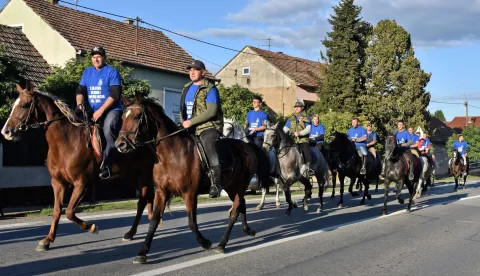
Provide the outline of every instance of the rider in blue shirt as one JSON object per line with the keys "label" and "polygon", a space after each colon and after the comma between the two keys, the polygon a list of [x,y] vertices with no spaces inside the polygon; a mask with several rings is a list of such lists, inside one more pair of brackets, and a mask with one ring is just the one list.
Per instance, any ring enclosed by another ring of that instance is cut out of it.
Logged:
{"label": "rider in blue shirt", "polygon": [[[401,151],[403,151],[408,160],[410,169],[409,170],[409,180],[413,180],[414,178],[414,169],[413,167],[414,163],[412,154],[410,150],[410,147],[412,144],[411,136],[405,128],[404,122],[400,119],[397,124],[398,129],[392,133],[396,136],[397,142]],[[382,175],[384,175],[384,165],[382,168]]]}
{"label": "rider in blue shirt", "polygon": [[314,115],[312,121],[313,119],[313,123],[309,138],[310,140],[310,146],[316,147],[318,150],[322,151],[322,149],[324,142],[324,133],[325,135],[324,127],[319,121],[319,115]]}
{"label": "rider in blue shirt", "polygon": [[263,101],[262,97],[258,96],[255,96],[252,103],[254,109],[249,111],[246,116],[245,124],[243,129],[247,129],[247,138],[249,142],[254,144],[261,148],[262,148],[264,131],[265,131],[268,120],[268,116],[266,112],[264,112],[261,108]]}
{"label": "rider in blue shirt", "polygon": [[418,143],[420,138],[419,135],[418,135],[414,133],[414,130],[411,126],[410,128],[409,126],[408,131],[410,135],[410,140],[412,141],[412,145],[410,145],[411,152],[418,157],[419,157],[418,147]]}
{"label": "rider in blue shirt", "polygon": [[121,77],[118,71],[106,63],[106,51],[101,47],[94,47],[90,53],[93,66],[86,69],[83,74],[78,88],[76,94],[76,99],[77,107],[75,112],[82,115],[88,102],[93,112],[93,122],[100,122],[102,132],[103,160],[99,177],[103,179],[108,179],[111,175],[112,164],[116,157],[118,151],[115,147],[115,143],[122,126],[122,102],[120,98],[122,90],[121,88],[122,82]]}
{"label": "rider in blue shirt", "polygon": [[362,157],[362,167],[360,171],[360,174],[366,174],[366,160],[367,154],[368,154],[366,145],[367,137],[367,132],[359,123],[359,119],[355,117],[352,121],[352,128],[349,129],[347,133],[349,139],[354,142],[357,149],[357,150]]}
{"label": "rider in blue shirt", "polygon": [[467,165],[468,165],[467,162],[468,162],[467,157],[469,151],[469,147],[468,143],[464,140],[464,137],[465,136],[461,135],[457,138],[459,139],[452,144],[452,148],[454,151],[458,151],[458,153],[462,156],[464,163],[465,164],[463,173],[465,174],[466,173]]}

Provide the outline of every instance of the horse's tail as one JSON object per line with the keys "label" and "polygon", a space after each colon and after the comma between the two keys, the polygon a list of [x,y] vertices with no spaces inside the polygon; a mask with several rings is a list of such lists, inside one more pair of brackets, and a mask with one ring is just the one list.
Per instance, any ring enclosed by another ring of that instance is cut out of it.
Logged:
{"label": "horse's tail", "polygon": [[266,188],[275,183],[273,181],[270,175],[270,161],[268,157],[264,151],[253,143],[249,143],[250,146],[254,152],[258,162],[257,163],[257,168],[256,172],[261,188]]}

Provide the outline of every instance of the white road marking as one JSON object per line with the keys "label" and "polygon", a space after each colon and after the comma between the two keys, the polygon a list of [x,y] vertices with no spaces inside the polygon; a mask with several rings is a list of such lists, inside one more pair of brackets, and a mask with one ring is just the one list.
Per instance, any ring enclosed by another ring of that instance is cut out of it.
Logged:
{"label": "white road marking", "polygon": [[[198,265],[212,261],[216,261],[225,258],[249,252],[295,240],[319,234],[341,228],[352,226],[371,221],[383,219],[405,213],[405,210],[400,210],[395,212],[394,212],[387,215],[377,216],[346,223],[335,225],[318,230],[269,242],[246,248],[236,251],[230,253],[213,255],[168,266],[132,275],[133,276],[147,276],[160,275],[174,271]],[[431,205],[424,205],[412,207],[411,211],[444,204],[447,202],[439,202]],[[466,200],[480,197],[480,196],[474,196],[461,199],[460,200]],[[458,200],[446,201],[449,202],[454,202]]]}
{"label": "white road marking", "polygon": [[30,226],[40,224],[43,222],[39,221],[37,222],[19,223],[12,224],[0,225],[0,230],[6,229],[17,228],[28,226]]}
{"label": "white road marking", "polygon": [[[15,109],[18,105],[20,101],[20,98],[17,98],[14,103],[9,117],[8,118],[5,124],[2,129],[1,133],[5,136],[5,133],[6,127]],[[9,138],[4,137],[7,139]]]}

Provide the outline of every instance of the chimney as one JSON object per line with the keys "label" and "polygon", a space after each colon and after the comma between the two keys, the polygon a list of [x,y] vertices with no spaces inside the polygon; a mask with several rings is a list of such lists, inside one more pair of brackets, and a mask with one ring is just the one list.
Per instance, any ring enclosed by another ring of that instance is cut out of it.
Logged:
{"label": "chimney", "polygon": [[134,25],[134,19],[128,18],[124,20],[124,24],[125,23],[129,25]]}
{"label": "chimney", "polygon": [[59,0],[49,0],[49,2],[53,5],[58,5]]}

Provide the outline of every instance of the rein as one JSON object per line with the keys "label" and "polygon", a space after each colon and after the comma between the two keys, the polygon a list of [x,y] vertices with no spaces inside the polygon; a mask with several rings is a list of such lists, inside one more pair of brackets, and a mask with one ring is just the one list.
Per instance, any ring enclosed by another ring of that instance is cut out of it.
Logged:
{"label": "rein", "polygon": [[[50,120],[46,120],[46,121],[29,124],[27,124],[35,108],[35,97],[32,96],[32,103],[31,103],[27,117],[19,126],[15,128],[16,130],[24,132],[28,130],[29,129],[34,129],[42,127],[40,126],[45,126],[53,122],[61,120],[67,117],[65,116],[61,116],[61,117]],[[7,118],[14,118],[21,122],[22,120],[23,119],[14,116],[10,116]]]}

